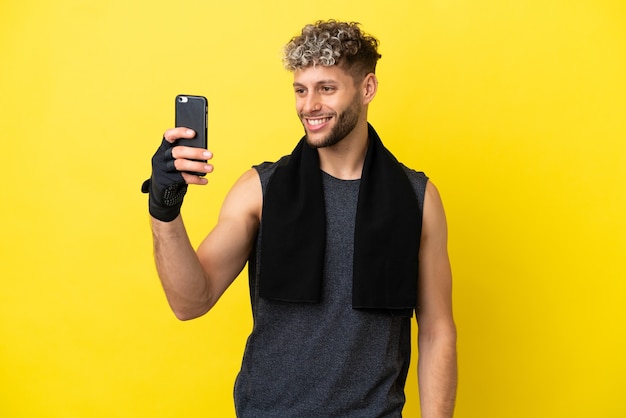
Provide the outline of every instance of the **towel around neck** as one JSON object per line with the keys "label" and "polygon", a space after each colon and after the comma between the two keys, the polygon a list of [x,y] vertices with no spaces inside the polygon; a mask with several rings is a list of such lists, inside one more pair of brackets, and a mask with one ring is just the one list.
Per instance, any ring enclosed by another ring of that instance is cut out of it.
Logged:
{"label": "towel around neck", "polygon": [[[352,308],[382,310],[395,315],[411,316],[417,304],[418,258],[422,219],[418,200],[410,182],[400,163],[384,146],[374,128],[368,124],[368,147],[362,172],[355,223]],[[322,180],[318,151],[306,144],[306,138],[302,138],[290,156],[278,165],[268,184],[264,197],[261,227],[262,231],[259,289],[261,297],[270,300],[295,303],[317,303],[321,301],[326,233],[326,221]]]}

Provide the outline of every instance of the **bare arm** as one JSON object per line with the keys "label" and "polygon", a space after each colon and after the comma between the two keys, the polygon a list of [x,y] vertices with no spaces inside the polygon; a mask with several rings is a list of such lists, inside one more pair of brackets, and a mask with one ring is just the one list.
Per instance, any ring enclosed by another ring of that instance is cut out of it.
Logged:
{"label": "bare arm", "polygon": [[453,416],[456,393],[457,379],[456,332],[452,311],[452,277],[447,248],[447,228],[444,210],[438,191],[433,184],[428,182],[426,191],[420,252],[419,291],[419,306],[417,311],[419,356],[418,371],[421,413],[423,418],[447,418]]}
{"label": "bare arm", "polygon": [[200,316],[209,311],[242,270],[247,261],[259,223],[261,207],[261,188],[259,178],[255,170],[248,170],[235,184],[225,199],[216,225],[195,252],[191,245],[181,217],[167,223],[152,219],[155,259],[160,279],[170,305],[177,317],[182,320],[192,319]]}
{"label": "bare arm", "polygon": [[[154,243],[154,255],[158,273],[169,304],[177,317],[182,320],[194,319],[209,311],[242,270],[250,253],[259,223],[262,204],[262,193],[258,173],[254,170],[249,170],[237,181],[224,200],[217,224],[195,252],[193,248],[180,215],[171,222],[164,222],[151,218]],[[175,159],[175,168],[179,170],[212,172],[212,166],[193,161],[211,157],[206,151],[182,146],[178,146],[172,149],[172,155]],[[170,142],[194,133],[185,133],[183,128],[167,130],[164,136]],[[207,179],[186,173],[181,173],[188,184],[207,184]]]}

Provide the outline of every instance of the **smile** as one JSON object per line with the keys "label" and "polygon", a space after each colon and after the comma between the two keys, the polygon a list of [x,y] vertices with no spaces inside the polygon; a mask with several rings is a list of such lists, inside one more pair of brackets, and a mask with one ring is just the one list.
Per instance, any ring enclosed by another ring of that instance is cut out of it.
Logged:
{"label": "smile", "polygon": [[323,118],[319,118],[313,119],[307,118],[306,120],[309,125],[314,126],[318,126],[323,124],[331,120],[331,118],[330,117],[327,117]]}

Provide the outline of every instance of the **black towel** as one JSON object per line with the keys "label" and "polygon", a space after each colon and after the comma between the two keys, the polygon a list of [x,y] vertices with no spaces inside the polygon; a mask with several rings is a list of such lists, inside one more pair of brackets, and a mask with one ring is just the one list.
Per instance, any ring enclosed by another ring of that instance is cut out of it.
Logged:
{"label": "black towel", "polygon": [[[421,231],[421,213],[415,192],[402,166],[392,154],[386,149],[372,126],[368,124],[368,146],[361,178],[355,225],[353,282],[353,308],[387,310],[395,315],[411,316],[417,302],[418,256]],[[287,302],[320,302],[324,263],[326,224],[322,181],[318,152],[307,144],[303,137],[289,158],[285,158],[277,167],[268,184],[263,203],[261,253],[259,288],[260,296],[266,299]]]}

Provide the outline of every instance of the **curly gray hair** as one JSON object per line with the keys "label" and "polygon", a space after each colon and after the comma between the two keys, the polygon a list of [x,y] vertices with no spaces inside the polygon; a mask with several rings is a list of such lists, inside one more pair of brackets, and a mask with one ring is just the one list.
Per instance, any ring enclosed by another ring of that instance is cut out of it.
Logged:
{"label": "curly gray hair", "polygon": [[316,65],[329,66],[338,65],[342,66],[356,79],[361,79],[369,73],[374,73],[377,61],[382,57],[378,52],[379,41],[373,36],[363,33],[360,28],[360,24],[355,22],[340,22],[333,20],[328,20],[306,25],[299,36],[294,37],[284,48],[283,62],[286,69],[293,71]]}

